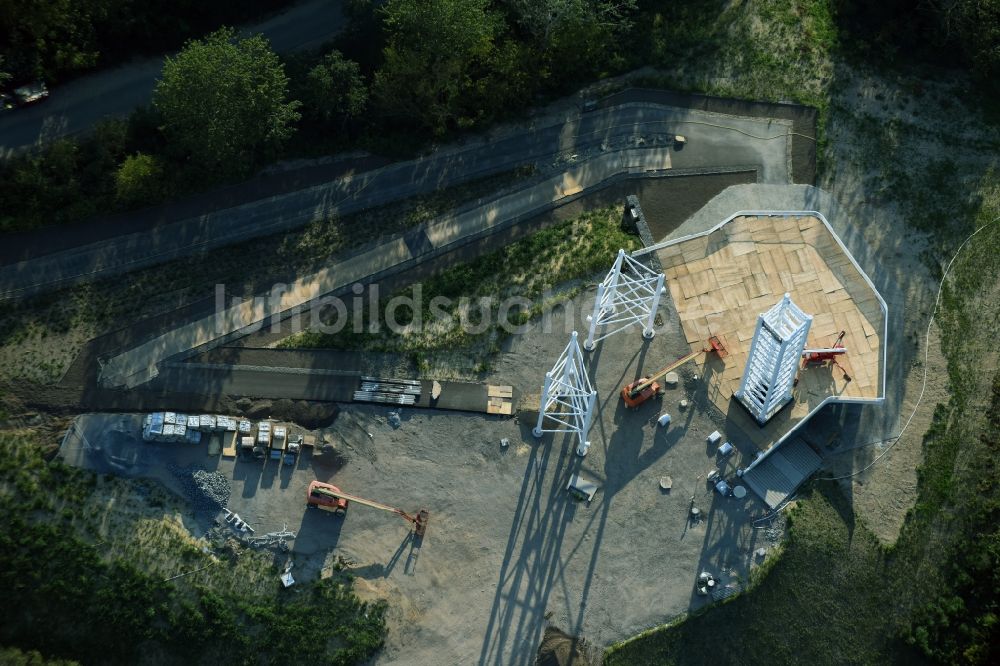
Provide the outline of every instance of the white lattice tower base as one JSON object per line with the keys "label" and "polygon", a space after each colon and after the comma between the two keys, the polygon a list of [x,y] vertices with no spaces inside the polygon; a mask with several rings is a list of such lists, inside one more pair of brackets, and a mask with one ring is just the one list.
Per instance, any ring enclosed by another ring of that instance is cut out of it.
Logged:
{"label": "white lattice tower base", "polygon": [[734,395],[754,416],[760,425],[764,424],[792,398],[792,389],[812,319],[791,301],[790,295],[786,293],[781,301],[765,313],[759,315],[755,332],[740,387]]}
{"label": "white lattice tower base", "polygon": [[576,434],[578,441],[576,452],[581,456],[585,456],[590,446],[587,436],[590,428],[596,403],[597,393],[592,387],[586,369],[583,364],[583,356],[578,343],[578,333],[573,331],[570,341],[551,370],[545,376],[539,409],[538,421],[532,433],[536,438],[547,432],[571,432]]}
{"label": "white lattice tower base", "polygon": [[[620,248],[614,265],[598,288],[593,313],[588,316],[589,332],[583,348],[592,352],[596,343],[635,324],[642,324],[644,338],[651,339],[655,334],[653,327],[661,296],[665,292],[664,283],[665,277],[663,273],[658,273],[629,256]],[[596,337],[597,327],[605,327],[602,335]]]}

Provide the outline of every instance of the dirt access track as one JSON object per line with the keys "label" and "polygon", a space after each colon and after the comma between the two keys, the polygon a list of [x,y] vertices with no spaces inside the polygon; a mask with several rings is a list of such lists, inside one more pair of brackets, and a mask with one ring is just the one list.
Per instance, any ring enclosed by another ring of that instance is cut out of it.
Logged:
{"label": "dirt access track", "polygon": [[[234,485],[229,506],[260,533],[287,527],[299,533],[293,548],[296,578],[308,580],[341,557],[352,563],[356,590],[364,599],[387,599],[389,634],[379,664],[530,664],[546,627],[554,626],[603,646],[707,603],[693,588],[699,571],[709,570],[734,588],[746,580],[756,549],[774,544],[750,522],[763,514],[764,506],[750,495],[741,501],[712,493],[704,475],[714,468],[728,476],[752,454],[752,444],[734,438],[739,454],[720,459],[704,439],[724,421],[694,380],[669,390],[663,401],[626,413],[617,394],[621,384],[682,354],[688,348],[671,307],[665,325],[651,342],[644,341],[638,328],[602,342],[586,359],[600,401],[587,458],[577,457],[575,439],[562,434],[533,438],[532,425],[514,419],[405,409],[398,430],[387,424],[388,407],[349,406],[320,437],[327,436],[348,458],[342,467],[328,467],[305,455],[294,470],[268,463],[205,457],[204,448],[146,444],[115,434],[120,459],[132,459],[125,473],[159,478],[172,485],[166,463],[195,464],[224,473]],[[568,341],[569,314],[577,324],[592,304],[593,292],[583,294],[551,319],[551,333],[538,326],[511,341],[492,380],[524,387],[540,386],[545,364],[553,363]],[[344,519],[304,507],[305,490],[312,478],[330,481],[347,491],[412,510],[427,508],[432,515],[425,539],[416,544],[407,523],[395,515],[355,505]],[[576,471],[602,486],[590,504],[575,501],[564,488]],[[81,419],[124,419],[122,429],[138,433],[139,416],[81,416]],[[63,451],[70,462],[100,468],[92,458]],[[667,430],[655,424],[661,409],[672,412],[674,422]],[[691,496],[705,518],[689,522]],[[664,493],[658,483],[664,474],[673,477],[673,490]],[[677,408],[682,397],[695,403],[683,412]]]}

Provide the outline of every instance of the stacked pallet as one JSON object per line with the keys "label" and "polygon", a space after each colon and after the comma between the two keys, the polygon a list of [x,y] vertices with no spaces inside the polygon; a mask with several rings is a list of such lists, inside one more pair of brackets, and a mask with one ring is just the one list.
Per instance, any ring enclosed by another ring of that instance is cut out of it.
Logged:
{"label": "stacked pallet", "polygon": [[486,411],[488,414],[511,415],[513,404],[512,402],[513,390],[511,386],[500,386],[488,385],[487,392],[487,407]]}
{"label": "stacked pallet", "polygon": [[174,442],[201,443],[202,434],[225,433],[226,442],[233,439],[238,430],[243,434],[250,434],[251,422],[223,415],[190,415],[174,412],[154,412],[144,416],[142,435],[143,440],[150,442]]}
{"label": "stacked pallet", "polygon": [[201,436],[200,432],[188,428],[189,419],[187,415],[174,412],[155,412],[144,416],[142,435],[142,440],[149,442],[176,442],[199,443]]}
{"label": "stacked pallet", "polygon": [[421,384],[420,380],[390,379],[362,376],[360,389],[354,392],[353,397],[355,401],[373,402],[386,404],[413,405],[417,402],[421,393]]}

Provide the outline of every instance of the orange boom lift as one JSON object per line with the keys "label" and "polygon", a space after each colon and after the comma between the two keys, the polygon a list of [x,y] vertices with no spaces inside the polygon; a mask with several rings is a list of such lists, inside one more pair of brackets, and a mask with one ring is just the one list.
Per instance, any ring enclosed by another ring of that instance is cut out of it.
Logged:
{"label": "orange boom lift", "polygon": [[712,336],[709,340],[709,347],[691,353],[681,357],[652,375],[640,379],[626,385],[621,392],[621,396],[627,408],[634,408],[638,407],[654,396],[661,396],[664,390],[658,382],[662,377],[701,354],[714,352],[721,358],[725,358],[728,354],[724,346],[717,336]]}
{"label": "orange boom lift", "polygon": [[812,365],[822,365],[827,363],[840,369],[846,381],[851,382],[852,378],[843,366],[839,364],[836,358],[839,355],[846,354],[847,350],[842,341],[846,335],[846,331],[841,331],[831,348],[813,349],[804,349],[802,353],[802,368]]}
{"label": "orange boom lift", "polygon": [[338,515],[344,515],[350,502],[397,514],[405,520],[411,523],[415,534],[422,537],[425,533],[430,513],[424,509],[419,510],[412,515],[398,508],[341,491],[337,486],[313,480],[309,485],[307,492],[307,505],[333,512]]}

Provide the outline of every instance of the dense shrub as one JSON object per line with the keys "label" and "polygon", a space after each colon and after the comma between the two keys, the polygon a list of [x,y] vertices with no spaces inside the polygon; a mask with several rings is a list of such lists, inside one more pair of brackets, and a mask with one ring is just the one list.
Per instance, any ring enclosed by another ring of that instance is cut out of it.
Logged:
{"label": "dense shrub", "polygon": [[154,156],[141,153],[136,153],[125,158],[116,172],[116,195],[119,202],[126,206],[134,206],[158,202],[161,198],[164,190],[163,169],[158,159]]}
{"label": "dense shrub", "polygon": [[50,224],[59,224],[93,215],[114,208],[115,176],[119,161],[124,157],[127,143],[127,124],[119,120],[107,120],[98,124],[92,133],[82,140],[60,139],[51,143],[38,153],[23,154],[0,163],[0,230],[10,231]]}

